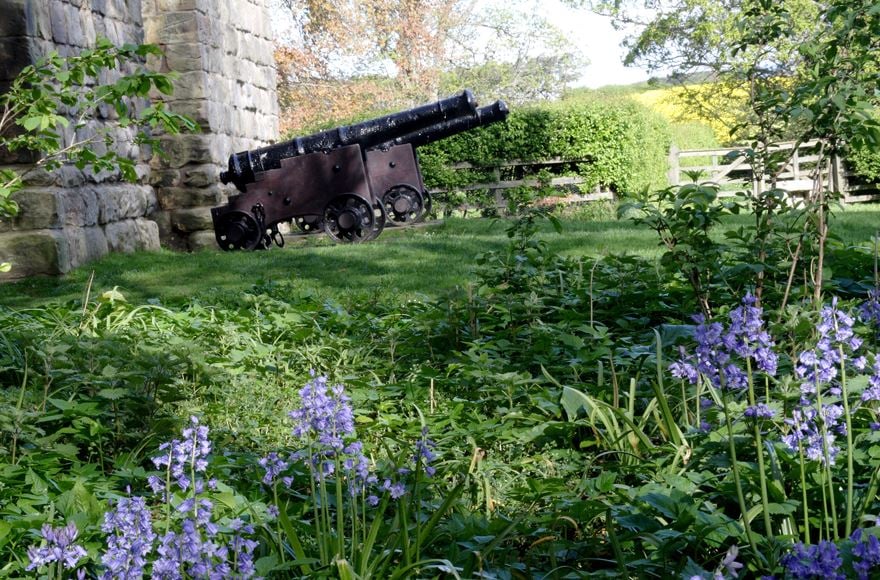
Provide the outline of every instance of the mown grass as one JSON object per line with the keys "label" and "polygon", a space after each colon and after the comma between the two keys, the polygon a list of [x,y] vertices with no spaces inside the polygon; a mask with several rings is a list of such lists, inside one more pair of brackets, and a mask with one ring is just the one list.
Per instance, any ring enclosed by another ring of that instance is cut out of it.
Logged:
{"label": "mown grass", "polygon": [[[451,218],[440,224],[411,229],[388,229],[374,242],[358,245],[335,245],[317,237],[265,252],[227,253],[216,252],[176,253],[168,250],[109,255],[58,278],[37,278],[0,286],[0,304],[15,307],[37,306],[50,301],[65,301],[81,297],[86,291],[101,292],[117,287],[129,301],[138,303],[153,300],[168,304],[211,293],[241,291],[263,281],[293,280],[297,286],[334,296],[377,294],[387,300],[406,300],[419,295],[436,296],[448,290],[468,283],[479,254],[503,248],[507,242],[505,220]],[[579,218],[575,216],[563,220],[564,231],[559,235],[545,222],[539,235],[555,251],[565,255],[589,258],[614,253],[627,253],[656,258],[661,252],[653,232],[626,220]],[[852,205],[834,217],[831,229],[847,244],[867,244],[880,225],[880,204]],[[729,226],[748,225],[751,216],[741,215],[729,218]]]}

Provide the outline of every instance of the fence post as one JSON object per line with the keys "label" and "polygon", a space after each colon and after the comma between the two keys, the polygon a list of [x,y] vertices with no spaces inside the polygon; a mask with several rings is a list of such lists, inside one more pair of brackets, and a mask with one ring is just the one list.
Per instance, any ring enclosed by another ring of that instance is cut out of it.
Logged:
{"label": "fence post", "polygon": [[844,201],[848,201],[848,185],[842,159],[836,150],[832,155],[831,160],[832,184],[833,190],[834,192],[843,194]]}
{"label": "fence post", "polygon": [[680,151],[676,144],[672,143],[669,150],[668,161],[669,168],[667,177],[670,185],[679,185],[680,181],[680,170],[679,155]]}

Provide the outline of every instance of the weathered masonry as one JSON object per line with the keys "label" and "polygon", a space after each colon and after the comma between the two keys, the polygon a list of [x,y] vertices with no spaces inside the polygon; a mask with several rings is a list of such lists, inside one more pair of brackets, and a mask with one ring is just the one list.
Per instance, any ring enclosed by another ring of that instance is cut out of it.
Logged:
{"label": "weathered masonry", "polygon": [[[220,185],[217,176],[231,153],[261,146],[277,138],[277,110],[271,30],[266,0],[0,0],[0,93],[23,67],[54,49],[64,56],[93,45],[97,37],[105,37],[116,44],[149,42],[161,46],[166,56],[157,64],[161,72],[177,71],[174,95],[166,99],[174,111],[192,116],[202,128],[201,133],[163,137],[167,159],[163,161],[133,147],[129,152],[138,162],[139,183],[127,183],[114,177],[102,178],[67,167],[52,173],[35,174],[17,196],[21,210],[17,218],[0,222],[0,262],[11,261],[14,268],[0,280],[42,274],[60,274],[109,252],[166,247],[192,249],[215,245],[209,208],[222,202],[232,188]],[[0,164],[12,165],[16,160],[0,157]],[[120,128],[119,142],[131,142]],[[95,118],[95,125],[108,121]]]}

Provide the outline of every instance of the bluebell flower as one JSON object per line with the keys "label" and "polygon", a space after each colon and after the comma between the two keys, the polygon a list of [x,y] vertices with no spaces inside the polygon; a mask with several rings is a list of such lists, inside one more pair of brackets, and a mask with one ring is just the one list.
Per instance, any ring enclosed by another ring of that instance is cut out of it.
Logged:
{"label": "bluebell flower", "polygon": [[426,425],[422,429],[420,438],[416,441],[415,452],[411,458],[411,461],[417,470],[421,465],[424,473],[430,477],[435,474],[436,468],[430,464],[437,458],[434,452],[437,444],[428,438],[428,429]]}
{"label": "bluebell flower", "polygon": [[829,541],[823,541],[818,544],[806,546],[802,543],[796,544],[789,553],[782,558],[782,564],[788,576],[796,580],[819,578],[825,580],[845,580],[845,576],[841,570],[843,562],[836,545]]}
{"label": "bluebell flower", "polygon": [[754,406],[747,407],[744,412],[744,416],[749,418],[766,419],[770,419],[775,416],[776,412],[765,404],[763,403],[759,403]]}
{"label": "bluebell flower", "polygon": [[101,557],[101,561],[106,568],[105,572],[102,576],[103,580],[118,579],[141,578],[148,557],[152,552],[156,535],[153,530],[151,514],[143,497],[121,498],[114,509],[105,513],[102,530],[107,536],[108,549]]}
{"label": "bluebell flower", "polygon": [[45,544],[41,546],[32,546],[27,549],[29,563],[26,570],[30,571],[51,563],[58,562],[66,569],[74,569],[81,558],[88,556],[85,549],[74,542],[78,534],[78,530],[75,523],[71,522],[66,527],[54,528],[49,524],[43,524],[41,534]]}
{"label": "bluebell flower", "polygon": [[875,356],[875,360],[872,368],[873,372],[868,379],[868,386],[862,394],[861,399],[866,402],[873,401],[880,401],[880,356]]}
{"label": "bluebell flower", "polygon": [[158,448],[165,453],[153,458],[153,463],[160,469],[164,467],[170,470],[172,478],[181,490],[187,491],[191,485],[197,486],[196,493],[203,491],[197,488],[205,484],[190,481],[190,471],[193,470],[198,473],[204,472],[208,466],[207,458],[211,451],[211,443],[208,437],[208,427],[199,425],[199,419],[193,416],[188,427],[183,430],[183,439],[164,443]]}
{"label": "bluebell flower", "polygon": [[868,298],[859,308],[860,317],[863,322],[872,324],[875,328],[880,329],[880,288],[875,288],[868,291]]}
{"label": "bluebell flower", "polygon": [[263,483],[271,486],[282,472],[284,472],[289,466],[289,464],[280,458],[276,452],[270,452],[267,456],[260,459],[258,464],[265,469],[265,473],[262,479]]}
{"label": "bluebell flower", "polygon": [[[793,409],[791,417],[784,420],[792,429],[782,437],[783,442],[793,451],[798,451],[799,447],[803,449],[805,456],[810,460],[833,465],[841,448],[835,444],[836,439],[835,432],[839,433],[841,429],[845,430],[845,424],[839,424],[839,420],[842,415],[842,408],[838,405],[824,405],[821,416],[815,407],[811,406],[801,407]],[[822,422],[825,427],[825,432],[823,437],[822,430]]]}
{"label": "bluebell flower", "polygon": [[730,323],[727,331],[720,322],[707,322],[703,314],[692,317],[696,323],[694,335],[697,344],[691,356],[682,349],[680,359],[669,366],[674,377],[685,379],[694,384],[698,383],[700,375],[705,376],[714,386],[731,390],[742,390],[748,386],[748,376],[737,361],[748,359],[754,361],[756,369],[775,376],[779,360],[773,349],[774,343],[765,329],[762,317],[762,309],[755,306],[755,298],[747,293],[740,306],[730,312]]}
{"label": "bluebell flower", "polygon": [[856,529],[851,536],[851,539],[854,543],[852,550],[853,558],[853,568],[858,576],[859,580],[866,580],[872,576],[871,571],[880,568],[880,540],[873,534],[867,534],[867,538],[861,529]]}

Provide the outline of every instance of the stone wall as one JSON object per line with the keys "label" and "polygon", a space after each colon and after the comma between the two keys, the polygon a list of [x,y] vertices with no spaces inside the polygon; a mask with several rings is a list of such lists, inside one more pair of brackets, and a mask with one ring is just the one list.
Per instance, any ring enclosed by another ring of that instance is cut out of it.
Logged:
{"label": "stone wall", "polygon": [[[261,145],[277,138],[277,112],[271,38],[265,0],[0,0],[0,92],[22,67],[53,49],[66,56],[91,45],[102,35],[117,44],[149,42],[162,46],[165,56],[148,64],[161,72],[177,71],[174,96],[166,97],[173,110],[192,116],[203,129],[199,134],[167,136],[162,139],[168,157],[165,162],[131,145],[131,136],[118,128],[117,140],[138,163],[139,183],[126,183],[114,175],[93,175],[69,167],[35,174],[17,196],[22,210],[14,220],[0,222],[0,261],[12,261],[13,269],[1,279],[60,274],[108,252],[158,248],[160,244],[183,250],[215,245],[209,209],[221,202],[231,189],[219,185],[217,175],[231,153]],[[109,120],[98,118],[84,131],[91,131]],[[8,165],[23,159],[0,159]]]}

